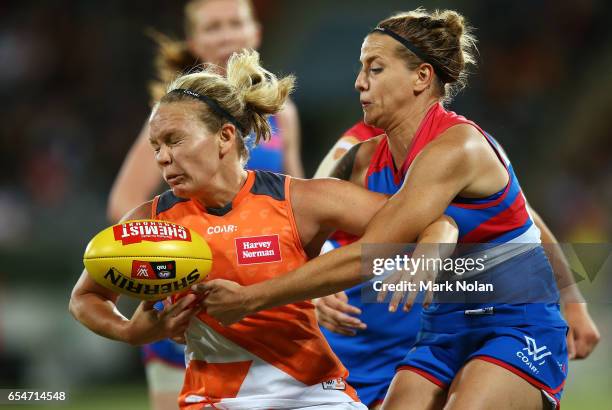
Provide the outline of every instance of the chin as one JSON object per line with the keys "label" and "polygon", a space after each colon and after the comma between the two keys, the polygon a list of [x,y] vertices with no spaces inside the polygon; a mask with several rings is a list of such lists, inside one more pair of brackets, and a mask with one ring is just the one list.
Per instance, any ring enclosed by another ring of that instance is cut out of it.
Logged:
{"label": "chin", "polygon": [[175,187],[171,187],[172,192],[175,196],[180,198],[189,199],[193,197],[192,193],[190,191],[179,186],[173,186]]}
{"label": "chin", "polygon": [[378,125],[378,117],[374,116],[370,114],[369,116],[367,112],[364,112],[364,116],[363,119],[366,125],[370,126],[378,128],[383,128]]}

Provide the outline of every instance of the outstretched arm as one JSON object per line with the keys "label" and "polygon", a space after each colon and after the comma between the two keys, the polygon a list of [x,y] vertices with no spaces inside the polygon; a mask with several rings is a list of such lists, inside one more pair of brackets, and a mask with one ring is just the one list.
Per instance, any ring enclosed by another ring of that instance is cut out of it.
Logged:
{"label": "outstretched arm", "polygon": [[482,175],[492,163],[500,165],[488,145],[482,143],[482,136],[474,134],[469,130],[459,126],[450,129],[442,136],[431,143],[415,160],[401,190],[390,199],[371,221],[361,240],[316,258],[292,272],[265,282],[242,288],[232,285],[230,289],[221,289],[212,281],[199,286],[199,291],[210,291],[204,302],[208,313],[224,323],[232,323],[253,312],[298,301],[323,296],[355,285],[366,279],[360,275],[361,245],[371,243],[413,243],[422,231],[440,216],[455,196],[464,190],[478,190],[472,186],[476,175]]}
{"label": "outstretched arm", "polygon": [[354,184],[330,178],[306,180],[293,179],[291,185],[291,195],[292,207],[301,241],[303,247],[311,257],[319,255],[322,244],[333,231],[340,230],[359,236],[364,233],[368,223],[371,219],[385,203],[388,198],[384,195],[369,191]]}

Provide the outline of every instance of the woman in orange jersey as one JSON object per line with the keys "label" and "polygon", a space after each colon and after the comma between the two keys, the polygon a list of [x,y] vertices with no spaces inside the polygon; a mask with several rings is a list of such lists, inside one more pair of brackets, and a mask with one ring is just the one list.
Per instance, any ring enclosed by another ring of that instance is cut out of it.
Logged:
{"label": "woman in orange jersey", "polygon": [[[258,283],[284,274],[317,255],[325,238],[336,228],[361,235],[367,223],[385,201],[385,197],[335,179],[302,180],[264,171],[246,171],[243,167],[247,154],[242,137],[253,129],[259,139],[266,139],[271,131],[265,116],[279,111],[293,86],[293,77],[279,79],[260,67],[257,52],[244,52],[229,59],[226,77],[207,71],[179,77],[155,107],[150,120],[150,141],[155,151],[155,157],[170,190],[130,212],[124,219],[155,218],[181,223],[200,233],[212,247],[214,263],[210,279],[231,279],[243,285]],[[188,294],[160,313],[153,311],[150,303],[143,302],[129,321],[115,307],[117,295],[98,285],[84,271],[72,294],[70,310],[79,321],[98,334],[133,344],[140,344],[185,333],[188,365],[179,404],[182,409],[220,408],[227,409],[274,409],[287,408],[364,409],[353,389],[345,382],[347,371],[334,354],[318,329],[313,306],[308,300],[260,312],[229,326],[223,326],[205,313],[189,307],[196,297]],[[426,230],[439,241],[453,242],[457,232],[447,218],[440,218]]]}
{"label": "woman in orange jersey", "polygon": [[[180,73],[194,72],[200,61],[224,67],[232,53],[246,47],[258,48],[260,44],[261,29],[251,0],[188,0],[184,8],[185,40],[173,40],[157,32],[154,37],[159,46],[155,60],[156,78],[150,84],[151,101],[158,101],[165,93],[168,84]],[[161,191],[160,185],[162,181],[152,154],[147,121],[126,157],[110,192],[107,211],[110,221],[114,223],[124,214]],[[299,150],[299,122],[297,109],[289,99],[280,112],[268,118],[272,129],[271,137],[266,143],[250,148],[247,169],[262,169],[301,177],[303,173]],[[176,409],[176,399],[182,385],[185,370],[184,347],[169,340],[162,340],[142,347],[147,382],[152,410],[163,410]]]}

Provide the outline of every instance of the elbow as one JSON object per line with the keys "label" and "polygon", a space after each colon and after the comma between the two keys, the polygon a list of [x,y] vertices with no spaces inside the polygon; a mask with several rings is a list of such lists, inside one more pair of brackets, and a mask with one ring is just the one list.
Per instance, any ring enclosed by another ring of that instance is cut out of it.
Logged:
{"label": "elbow", "polygon": [[71,295],[68,305],[68,310],[69,312],[75,320],[80,321],[79,318],[79,314],[78,303],[75,299],[75,295]]}
{"label": "elbow", "polygon": [[77,284],[71,293],[70,298],[68,304],[68,310],[74,319],[82,323],[83,323],[82,317],[84,305],[82,300],[83,294],[78,289],[78,282]]}
{"label": "elbow", "polygon": [[119,202],[116,197],[112,192],[107,205],[107,210],[106,215],[109,222],[113,224],[120,220],[122,216],[122,209]]}

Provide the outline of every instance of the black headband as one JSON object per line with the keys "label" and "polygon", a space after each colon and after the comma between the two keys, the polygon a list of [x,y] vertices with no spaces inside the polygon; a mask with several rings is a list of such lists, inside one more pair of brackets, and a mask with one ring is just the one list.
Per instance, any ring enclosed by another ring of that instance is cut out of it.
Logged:
{"label": "black headband", "polygon": [[407,39],[401,36],[395,32],[387,28],[383,27],[376,27],[370,32],[379,32],[388,35],[398,41],[422,60],[429,64],[433,67],[434,71],[440,78],[444,82],[452,82],[455,80],[442,70],[441,66],[430,58],[424,53],[415,45]]}
{"label": "black headband", "polygon": [[187,95],[191,97],[195,98],[205,103],[218,115],[226,119],[234,125],[244,134],[247,134],[236,118],[227,111],[220,106],[218,102],[211,98],[205,95],[202,95],[193,91],[186,89],[179,89],[181,88],[170,91],[168,94],[180,94]]}

